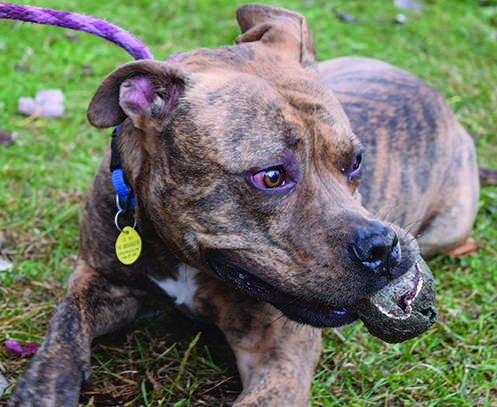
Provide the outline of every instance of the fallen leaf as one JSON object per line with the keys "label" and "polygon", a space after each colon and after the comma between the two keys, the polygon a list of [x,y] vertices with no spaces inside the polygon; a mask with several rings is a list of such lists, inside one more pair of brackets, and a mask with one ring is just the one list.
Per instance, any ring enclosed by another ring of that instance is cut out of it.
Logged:
{"label": "fallen leaf", "polygon": [[5,347],[10,350],[16,353],[23,355],[23,356],[27,354],[36,353],[39,347],[35,344],[31,342],[29,343],[24,347],[20,345],[18,341],[11,339],[9,339],[5,341]]}
{"label": "fallen leaf", "polygon": [[0,143],[5,146],[12,144],[17,136],[17,132],[12,132],[8,133],[0,129]]}
{"label": "fallen leaf", "polygon": [[453,257],[457,257],[465,255],[476,255],[480,247],[477,242],[475,242],[472,238],[468,238],[466,241],[459,246],[445,253],[448,256]]}

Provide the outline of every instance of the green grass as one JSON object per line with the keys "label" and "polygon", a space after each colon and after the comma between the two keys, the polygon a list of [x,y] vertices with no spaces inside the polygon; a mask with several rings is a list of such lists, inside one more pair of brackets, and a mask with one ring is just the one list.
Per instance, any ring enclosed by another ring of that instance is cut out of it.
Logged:
{"label": "green grass", "polygon": [[[108,131],[97,131],[88,125],[84,113],[94,90],[109,71],[131,58],[118,47],[86,34],[78,34],[78,42],[66,38],[64,29],[0,20],[0,128],[19,133],[14,145],[0,147],[0,257],[14,263],[11,273],[0,273],[0,372],[10,384],[0,402],[3,406],[28,358],[14,355],[2,346],[6,338],[41,343],[51,312],[63,293],[65,282],[71,272],[78,246],[78,225],[82,210],[81,203],[109,139]],[[324,332],[323,353],[313,384],[313,406],[497,406],[497,187],[483,187],[473,238],[483,246],[475,255],[456,258],[439,257],[430,261],[438,286],[439,321],[427,334],[403,344],[388,345],[370,336],[361,324]],[[485,1],[491,6],[481,7],[476,0],[439,0],[431,2],[422,13],[405,12],[408,19],[404,26],[391,23],[398,11],[390,1],[291,0],[271,3],[304,12],[313,33],[319,60],[350,54],[378,58],[408,70],[434,85],[445,95],[461,123],[478,138],[479,163],[497,168],[497,39],[497,1]],[[241,390],[233,360],[217,330],[194,324],[174,312],[155,314],[156,304],[151,302],[133,325],[96,341],[93,350],[93,387],[83,390],[82,405],[129,405],[224,406]],[[213,47],[232,43],[239,32],[233,15],[240,1],[214,0],[194,0],[187,2],[156,1],[32,0],[31,4],[77,11],[104,18],[131,31],[148,46],[157,59],[165,59],[168,55],[202,46]],[[61,88],[66,96],[66,116],[61,120],[29,119],[16,114],[17,99],[50,88]],[[359,22],[347,25],[335,17],[338,10],[353,14]]]}

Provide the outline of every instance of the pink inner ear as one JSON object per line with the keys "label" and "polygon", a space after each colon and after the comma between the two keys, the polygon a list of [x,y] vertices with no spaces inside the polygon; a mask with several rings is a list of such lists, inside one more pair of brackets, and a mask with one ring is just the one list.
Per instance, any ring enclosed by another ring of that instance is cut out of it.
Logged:
{"label": "pink inner ear", "polygon": [[122,83],[120,91],[120,105],[127,114],[143,114],[149,111],[150,106],[155,100],[157,96],[154,86],[151,81],[147,76],[138,76],[126,80]]}

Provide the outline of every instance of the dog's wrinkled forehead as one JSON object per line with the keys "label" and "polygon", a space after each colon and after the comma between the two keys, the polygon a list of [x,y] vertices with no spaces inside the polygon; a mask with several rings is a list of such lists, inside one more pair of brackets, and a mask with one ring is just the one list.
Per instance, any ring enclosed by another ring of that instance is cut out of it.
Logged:
{"label": "dog's wrinkled forehead", "polygon": [[[346,157],[357,147],[357,141],[339,104],[334,102],[332,92],[326,92],[321,85],[304,75],[298,75],[294,72],[287,77],[275,78],[273,82],[250,73],[224,71],[220,76],[218,71],[198,76],[196,86],[185,90],[184,96],[187,103],[187,114],[193,118],[196,130],[190,133],[196,136],[204,134],[205,138],[202,149],[205,145],[205,141],[214,140],[218,158],[230,165],[230,171],[237,172],[248,165],[260,166],[284,157],[289,150],[303,149],[309,153],[318,152],[327,157],[314,157],[315,165],[334,162],[333,156]],[[221,155],[231,155],[236,150],[238,159],[222,159]],[[190,125],[182,131],[178,128],[178,132],[184,135],[194,128]],[[188,143],[190,151],[199,142]],[[183,123],[175,123],[182,128]]]}

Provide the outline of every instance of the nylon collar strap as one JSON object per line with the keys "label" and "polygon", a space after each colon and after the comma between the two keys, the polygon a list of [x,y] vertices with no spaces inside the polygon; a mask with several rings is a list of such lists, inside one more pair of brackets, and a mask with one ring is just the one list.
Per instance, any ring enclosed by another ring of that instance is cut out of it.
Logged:
{"label": "nylon collar strap", "polygon": [[133,189],[129,184],[123,172],[119,153],[118,149],[117,138],[119,130],[119,125],[112,131],[111,150],[111,155],[110,168],[113,186],[120,199],[124,204],[123,212],[128,212],[131,208],[134,212],[135,208],[135,199]]}

